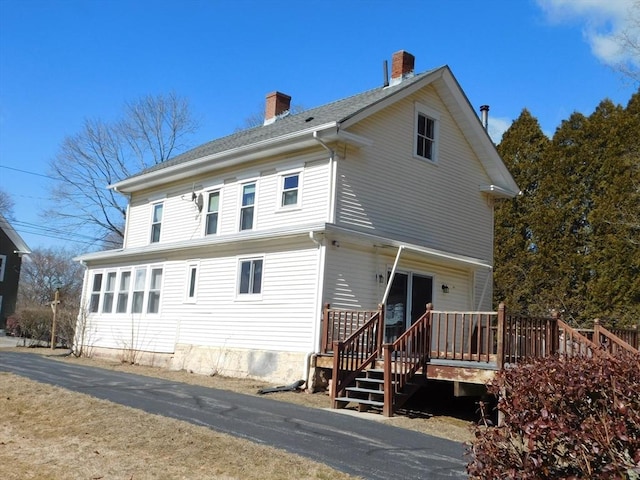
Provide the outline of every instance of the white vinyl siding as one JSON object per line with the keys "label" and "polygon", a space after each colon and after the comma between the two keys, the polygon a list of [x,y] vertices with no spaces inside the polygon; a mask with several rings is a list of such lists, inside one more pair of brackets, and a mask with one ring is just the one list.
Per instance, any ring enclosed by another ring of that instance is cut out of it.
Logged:
{"label": "white vinyl siding", "polygon": [[[479,185],[490,182],[489,178],[458,127],[435,92],[430,89],[403,100],[363,121],[353,128],[353,132],[376,140],[374,146],[348,150],[349,161],[337,162],[337,204],[336,221],[339,225],[416,244],[491,261],[493,253],[492,236],[492,207],[486,197],[479,192]],[[418,159],[413,155],[414,141],[414,121],[416,104],[425,105],[439,113],[438,164]]]}
{"label": "white vinyl siding", "polygon": [[[241,208],[242,190],[244,184],[255,181],[256,185],[253,226],[252,231],[256,231],[323,222],[327,221],[329,194],[328,155],[323,152],[319,154],[305,155],[295,159],[290,159],[283,165],[276,161],[257,168],[248,166],[247,170],[231,176],[225,175],[205,177],[179,185],[172,185],[170,189],[159,189],[134,194],[130,202],[126,236],[127,249],[149,245],[150,235],[150,220],[153,216],[152,203],[163,197],[163,206],[161,230],[161,243],[166,244],[197,239],[207,236],[208,192],[219,191],[216,237],[238,234],[240,223],[239,213]],[[281,207],[283,177],[299,172],[296,206]],[[203,194],[203,208],[199,211],[195,202],[191,201],[193,194]]]}

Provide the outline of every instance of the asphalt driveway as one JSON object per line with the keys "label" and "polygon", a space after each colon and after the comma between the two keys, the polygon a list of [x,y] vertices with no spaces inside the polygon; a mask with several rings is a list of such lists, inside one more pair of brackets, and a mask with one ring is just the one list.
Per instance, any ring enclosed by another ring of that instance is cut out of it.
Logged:
{"label": "asphalt driveway", "polygon": [[309,458],[350,474],[373,480],[466,478],[463,445],[450,441],[380,423],[326,410],[308,408],[263,397],[258,397],[98,368],[60,362],[38,355],[0,350],[0,371],[13,373],[37,381],[54,385],[149,412],[189,422],[259,443],[270,445]]}

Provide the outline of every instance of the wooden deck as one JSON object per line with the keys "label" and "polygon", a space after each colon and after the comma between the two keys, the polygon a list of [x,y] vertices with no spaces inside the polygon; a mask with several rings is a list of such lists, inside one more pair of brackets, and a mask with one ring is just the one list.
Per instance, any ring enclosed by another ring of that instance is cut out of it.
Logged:
{"label": "wooden deck", "polygon": [[557,354],[567,355],[611,355],[621,349],[638,352],[638,330],[618,330],[615,334],[596,323],[594,329],[577,331],[557,317],[527,317],[507,314],[503,305],[495,312],[447,312],[434,310],[428,305],[425,314],[395,340],[387,343],[390,334],[385,327],[383,306],[374,311],[353,311],[335,310],[326,305],[324,313],[322,353],[317,359],[316,367],[332,368],[331,396],[334,409],[355,402],[361,410],[374,406],[380,407],[385,415],[389,416],[407,400],[416,384],[416,377],[483,385],[491,381],[497,371],[533,358]]}

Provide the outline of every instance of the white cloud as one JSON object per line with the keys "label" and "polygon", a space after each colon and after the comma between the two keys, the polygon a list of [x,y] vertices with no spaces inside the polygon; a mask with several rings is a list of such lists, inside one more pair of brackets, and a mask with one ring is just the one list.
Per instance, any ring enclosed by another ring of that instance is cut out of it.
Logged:
{"label": "white cloud", "polygon": [[503,135],[506,130],[510,127],[512,123],[512,119],[493,117],[490,116],[488,119],[488,134],[492,140],[496,145],[500,143]]}
{"label": "white cloud", "polygon": [[640,0],[537,0],[538,5],[543,9],[549,20],[555,23],[578,22],[584,23],[583,33],[594,55],[606,64],[615,65],[621,62],[629,62],[640,66],[640,58],[629,49],[622,48],[620,37],[626,34],[635,44],[640,44]]}

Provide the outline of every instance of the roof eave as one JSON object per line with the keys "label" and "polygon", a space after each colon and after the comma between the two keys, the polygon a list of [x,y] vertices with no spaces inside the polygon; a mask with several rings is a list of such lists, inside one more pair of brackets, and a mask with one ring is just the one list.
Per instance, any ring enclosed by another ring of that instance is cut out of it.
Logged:
{"label": "roof eave", "polygon": [[126,179],[108,186],[118,192],[126,194],[167,183],[167,182],[181,180],[222,168],[237,165],[255,159],[283,153],[311,146],[317,145],[317,141],[313,138],[314,132],[328,140],[340,139],[348,141],[345,135],[339,135],[336,121],[328,123],[288,134],[216,153],[150,172]]}

